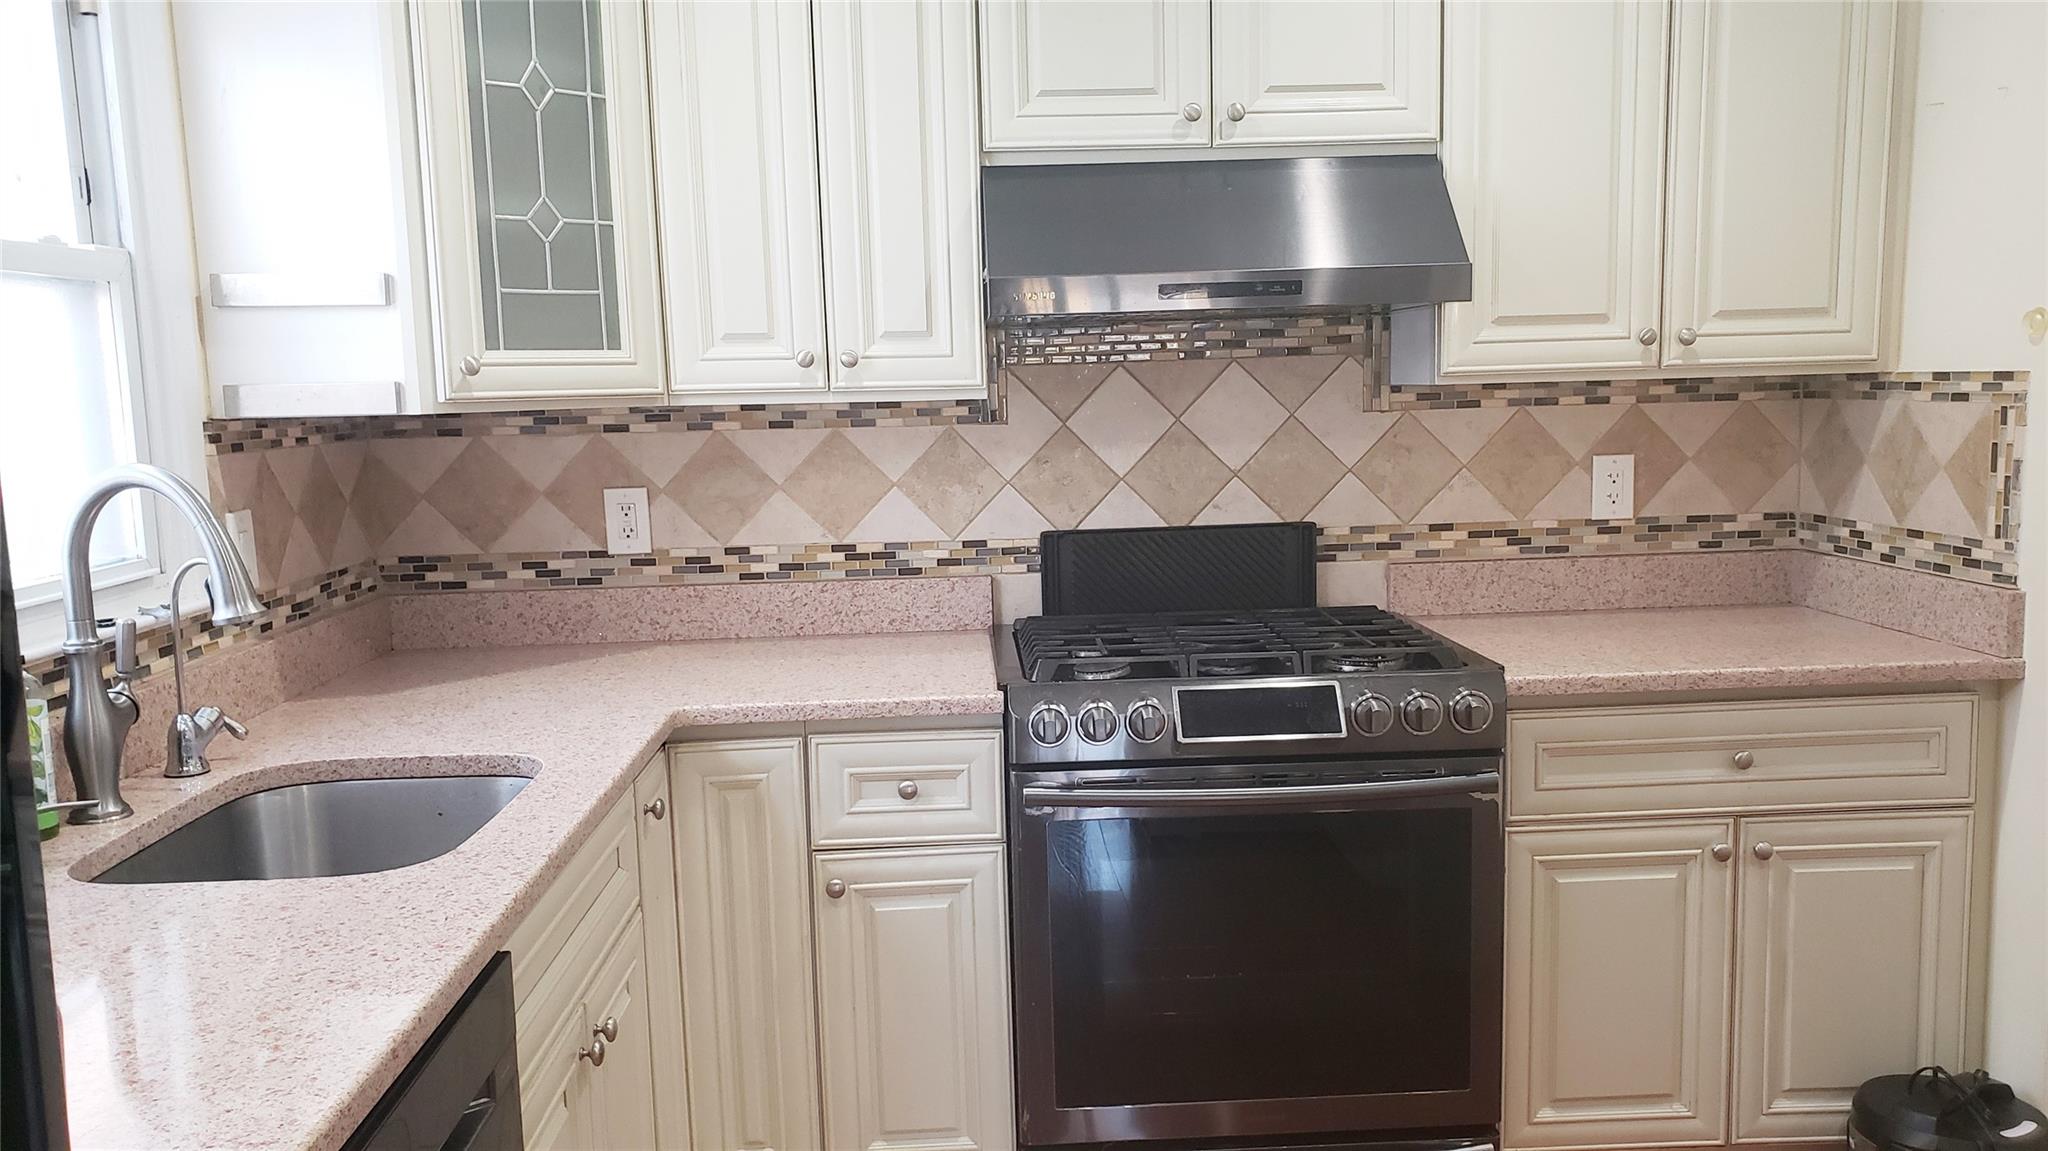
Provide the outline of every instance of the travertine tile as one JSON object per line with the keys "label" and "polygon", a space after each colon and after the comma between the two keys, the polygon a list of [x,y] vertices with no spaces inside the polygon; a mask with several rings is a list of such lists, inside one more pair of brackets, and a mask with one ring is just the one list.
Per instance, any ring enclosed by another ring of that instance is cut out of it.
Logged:
{"label": "travertine tile", "polygon": [[1574,459],[1527,410],[1517,410],[1468,463],[1468,470],[1511,514],[1522,518],[1573,468]]}
{"label": "travertine tile", "polygon": [[1220,358],[1131,362],[1124,367],[1172,414],[1179,417],[1207,389],[1232,361]]}
{"label": "travertine tile", "polygon": [[1646,506],[1686,460],[1685,454],[1666,432],[1642,412],[1643,408],[1651,405],[1634,405],[1595,443],[1592,454],[1630,454],[1634,456],[1635,502],[1638,507]]}
{"label": "travertine tile", "polygon": [[1038,365],[1020,366],[1010,370],[1009,375],[1030,390],[1057,418],[1064,420],[1071,416],[1110,372],[1115,365],[1099,363],[1066,365]]}
{"label": "travertine tile", "polygon": [[1014,487],[1057,529],[1075,528],[1117,482],[1117,476],[1070,431],[1062,428],[1041,447],[1011,481]]}
{"label": "travertine tile", "polygon": [[947,534],[944,538],[954,538],[1003,486],[1002,478],[958,432],[948,428],[905,474],[898,487]]}
{"label": "travertine tile", "polygon": [[[469,539],[486,549],[494,548],[508,527],[538,501],[540,494],[499,453],[486,437],[468,440],[468,445],[424,494],[428,502]],[[601,529],[601,508],[594,518]]]}
{"label": "travertine tile", "polygon": [[1336,366],[1345,358],[1321,355],[1251,357],[1243,360],[1243,366],[1277,400],[1290,412],[1294,411],[1326,381]]}
{"label": "travertine tile", "polygon": [[721,433],[715,435],[687,461],[665,491],[696,522],[722,543],[732,542],[741,527],[756,514],[776,490],[775,482]]}
{"label": "travertine tile", "polygon": [[977,425],[960,425],[955,429],[1006,480],[1014,476],[1061,426],[1060,420],[1026,388],[1018,387],[1009,390],[1005,399],[1005,422],[1001,424]]}
{"label": "travertine tile", "polygon": [[1243,466],[1287,416],[1287,411],[1241,366],[1233,363],[1181,417],[1181,422],[1196,434],[1226,465],[1235,468]]}
{"label": "travertine tile", "polygon": [[1231,470],[1186,427],[1176,422],[1126,476],[1127,483],[1170,525],[1190,523],[1231,477]]}
{"label": "travertine tile", "polygon": [[1356,463],[1399,417],[1398,413],[1364,411],[1365,380],[1362,368],[1356,360],[1347,358],[1296,411],[1296,417],[1347,467]]}
{"label": "travertine tile", "polygon": [[420,502],[420,495],[379,454],[373,453],[365,461],[351,496],[350,509],[372,548],[379,548]]}
{"label": "travertine tile", "polygon": [[1174,418],[1130,373],[1119,368],[1109,374],[1067,422],[1068,426],[1103,462],[1122,475],[1134,466],[1173,422]]}
{"label": "travertine tile", "polygon": [[602,541],[608,537],[602,491],[607,488],[652,487],[647,477],[637,469],[604,436],[592,436],[581,450],[571,458],[544,492],[547,499],[592,539]]}
{"label": "travertine tile", "polygon": [[303,483],[294,500],[295,515],[307,531],[308,541],[313,546],[318,564],[323,568],[328,565],[347,509],[348,497],[336,479],[328,462],[328,454],[324,449],[308,448],[313,453]]}
{"label": "travertine tile", "polygon": [[1403,414],[1351,470],[1373,494],[1406,523],[1428,503],[1460,469],[1458,459],[1412,414]]}
{"label": "travertine tile", "polygon": [[1281,518],[1239,479],[1232,478],[1204,510],[1196,515],[1193,522],[1199,524],[1217,524],[1274,522]]}
{"label": "travertine tile", "polygon": [[1799,451],[1754,404],[1742,403],[1694,454],[1692,462],[1726,495],[1733,510],[1744,511],[1755,509],[1764,495],[1798,464]]}
{"label": "travertine tile", "polygon": [[935,541],[948,538],[949,533],[940,527],[899,489],[892,488],[851,532],[848,538],[866,541],[894,542],[906,544],[922,541]]}
{"label": "travertine tile", "polygon": [[1110,491],[1082,521],[1080,527],[1090,529],[1131,528],[1164,526],[1166,521],[1126,483],[1120,483]]}
{"label": "travertine tile", "polygon": [[1296,419],[1290,416],[1240,471],[1240,477],[1266,505],[1286,520],[1302,519],[1315,507],[1347,472],[1345,465]]}
{"label": "travertine tile", "polygon": [[1514,413],[1512,409],[1498,408],[1464,408],[1460,409],[1424,410],[1413,413],[1438,441],[1462,463],[1471,460]]}
{"label": "travertine tile", "polygon": [[1863,456],[1842,413],[1842,404],[1835,402],[1823,403],[1803,454],[1804,464],[1823,512],[1840,507],[1863,465]]}
{"label": "travertine tile", "polygon": [[840,432],[833,431],[808,455],[782,485],[782,490],[835,539],[847,539],[858,524],[892,488],[889,477]]}
{"label": "travertine tile", "polygon": [[1941,470],[1916,422],[1896,412],[1880,429],[1866,459],[1866,464],[1894,515],[1893,522],[1901,522],[1932,480]]}

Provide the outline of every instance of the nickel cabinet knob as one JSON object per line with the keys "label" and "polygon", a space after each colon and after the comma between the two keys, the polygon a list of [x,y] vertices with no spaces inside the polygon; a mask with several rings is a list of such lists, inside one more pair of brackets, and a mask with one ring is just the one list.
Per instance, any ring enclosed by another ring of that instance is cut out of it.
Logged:
{"label": "nickel cabinet knob", "polygon": [[896,790],[899,797],[906,801],[915,800],[919,793],[919,786],[914,780],[906,780],[899,783]]}
{"label": "nickel cabinet knob", "polygon": [[602,1067],[606,1056],[606,1041],[600,1034],[593,1037],[591,1044],[579,1051],[578,1058],[589,1062],[592,1067]]}
{"label": "nickel cabinet knob", "polygon": [[1686,327],[1680,329],[1677,334],[1678,341],[1681,345],[1690,346],[1696,342],[1698,334],[1694,328]]}
{"label": "nickel cabinet knob", "polygon": [[1735,753],[1733,757],[1733,765],[1739,770],[1747,771],[1754,766],[1755,758],[1752,752],[1748,750],[1743,750]]}
{"label": "nickel cabinet knob", "polygon": [[794,359],[798,367],[808,369],[816,363],[816,357],[812,351],[806,349],[799,352]]}
{"label": "nickel cabinet knob", "polygon": [[1759,841],[1753,846],[1753,853],[1758,860],[1770,860],[1775,854],[1775,848],[1769,842]]}
{"label": "nickel cabinet knob", "polygon": [[643,812],[657,821],[665,819],[666,807],[665,798],[658,797],[649,803],[643,806]]}
{"label": "nickel cabinet knob", "polygon": [[1658,332],[1654,327],[1644,327],[1637,335],[1638,342],[1645,346],[1652,346],[1657,342]]}
{"label": "nickel cabinet knob", "polygon": [[1195,122],[1201,119],[1203,111],[1202,107],[1199,103],[1191,102],[1183,106],[1182,113],[1184,119],[1190,122]]}
{"label": "nickel cabinet knob", "polygon": [[844,881],[836,878],[825,883],[825,892],[828,897],[834,899],[843,898],[847,889]]}
{"label": "nickel cabinet knob", "polygon": [[1711,857],[1718,862],[1728,862],[1733,856],[1733,847],[1727,843],[1717,843],[1710,848]]}
{"label": "nickel cabinet knob", "polygon": [[843,368],[853,368],[861,361],[858,354],[851,350],[841,351],[838,360]]}
{"label": "nickel cabinet knob", "polygon": [[1233,102],[1226,108],[1226,114],[1231,121],[1238,122],[1243,121],[1247,113],[1245,105],[1239,102]]}
{"label": "nickel cabinet knob", "polygon": [[466,355],[459,361],[458,368],[464,376],[475,376],[479,374],[481,369],[480,359],[474,355]]}
{"label": "nickel cabinet knob", "polygon": [[607,1016],[602,1023],[593,1028],[593,1035],[601,1038],[608,1042],[616,1041],[619,1030],[618,1022],[615,1016]]}

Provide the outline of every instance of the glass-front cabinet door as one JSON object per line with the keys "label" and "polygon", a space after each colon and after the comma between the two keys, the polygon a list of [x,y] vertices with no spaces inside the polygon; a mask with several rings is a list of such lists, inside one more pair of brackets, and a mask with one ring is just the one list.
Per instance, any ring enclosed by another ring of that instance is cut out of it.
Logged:
{"label": "glass-front cabinet door", "polygon": [[664,389],[650,137],[646,120],[644,14],[640,0],[415,0],[413,7],[439,349],[440,399],[453,401],[660,395]]}

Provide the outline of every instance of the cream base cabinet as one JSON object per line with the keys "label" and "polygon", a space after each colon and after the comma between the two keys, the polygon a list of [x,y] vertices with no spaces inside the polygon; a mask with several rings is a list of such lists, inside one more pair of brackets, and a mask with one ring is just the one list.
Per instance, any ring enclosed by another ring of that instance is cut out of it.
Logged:
{"label": "cream base cabinet", "polygon": [[1342,5],[1313,0],[1213,0],[1213,135],[1216,146],[1305,145],[1436,140],[1441,69],[1440,12],[1437,4],[1405,0],[1350,0]]}
{"label": "cream base cabinet", "polygon": [[825,1146],[890,1151],[943,1147],[967,1151],[1005,1151],[1012,1146],[1009,1023],[1001,845],[820,852],[813,867],[819,983],[819,1021],[824,1087]]}
{"label": "cream base cabinet", "polygon": [[670,751],[684,1001],[687,1009],[686,1050],[693,1146],[702,1150],[811,1151],[821,1146],[811,953],[809,849],[805,826],[802,742],[793,738],[680,745]]}
{"label": "cream base cabinet", "polygon": [[1210,6],[1201,0],[1102,0],[1083,4],[1064,0],[985,0],[980,4],[984,146],[990,151],[1095,148],[1205,148],[1209,146]]}
{"label": "cream base cabinet", "polygon": [[1964,1039],[1970,817],[1955,813],[1831,818],[1764,818],[1743,820],[1734,1063],[1736,1142],[1840,1139],[1854,1089],[1867,1078],[1933,1064],[1968,1066]]}
{"label": "cream base cabinet", "polygon": [[1670,7],[1659,1],[1534,2],[1445,4],[1445,97],[1442,156],[1447,184],[1473,261],[1473,297],[1441,308],[1439,371],[1445,376],[1512,371],[1581,371],[1612,374],[1653,369],[1659,362],[1660,223]]}
{"label": "cream base cabinet", "polygon": [[1650,825],[1512,831],[1507,840],[1506,1005],[1503,1140],[1508,1147],[1575,1147],[1643,1143],[1719,1143],[1725,1136],[1726,1007],[1734,885],[1730,856],[1735,833],[1731,820],[1703,820]]}
{"label": "cream base cabinet", "polygon": [[1858,361],[1876,359],[1891,100],[1894,6],[1889,0],[1683,0],[1676,27],[1666,269],[1664,364],[1675,366]]}

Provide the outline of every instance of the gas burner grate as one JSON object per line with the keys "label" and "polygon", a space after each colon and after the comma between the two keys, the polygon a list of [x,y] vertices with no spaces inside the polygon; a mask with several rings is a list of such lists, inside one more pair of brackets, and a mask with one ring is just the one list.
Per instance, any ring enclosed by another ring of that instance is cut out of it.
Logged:
{"label": "gas burner grate", "polygon": [[1014,632],[1024,676],[1035,682],[1085,682],[1112,679],[1208,678],[1447,669],[1461,666],[1462,661],[1440,638],[1393,614],[1372,606],[1261,611],[1087,616],[1041,616],[1019,621]]}

